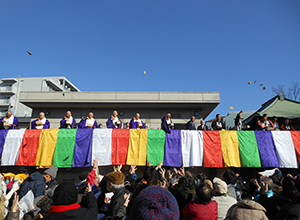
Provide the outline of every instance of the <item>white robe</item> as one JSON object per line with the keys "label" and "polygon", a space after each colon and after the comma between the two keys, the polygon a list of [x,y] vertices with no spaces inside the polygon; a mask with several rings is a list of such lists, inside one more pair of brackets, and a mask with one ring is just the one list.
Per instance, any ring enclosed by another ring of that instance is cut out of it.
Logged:
{"label": "white robe", "polygon": [[43,123],[41,124],[43,125],[37,126],[36,125],[36,129],[43,129],[43,126],[46,122],[46,117],[45,117],[41,120],[37,120]]}

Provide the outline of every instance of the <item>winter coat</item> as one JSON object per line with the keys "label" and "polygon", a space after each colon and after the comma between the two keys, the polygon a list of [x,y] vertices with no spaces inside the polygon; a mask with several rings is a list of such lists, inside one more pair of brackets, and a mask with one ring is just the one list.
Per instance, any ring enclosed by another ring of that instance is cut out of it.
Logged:
{"label": "winter coat", "polygon": [[42,174],[41,174],[38,172],[33,172],[29,177],[24,180],[18,192],[20,201],[22,197],[26,195],[28,191],[32,190],[33,193],[35,198],[45,194],[45,179]]}
{"label": "winter coat", "polygon": [[267,211],[266,210],[263,206],[256,202],[252,200],[242,200],[237,203],[238,204],[233,205],[228,211],[225,220],[266,220],[268,219],[265,213]]}
{"label": "winter coat", "polygon": [[218,218],[218,206],[216,202],[217,201],[211,201],[210,203],[206,204],[205,205],[197,202],[191,202],[186,205],[182,212],[185,220],[217,220]]}
{"label": "winter coat", "polygon": [[97,203],[95,198],[94,193],[90,192],[85,196],[83,198],[81,204],[81,208],[77,209],[75,209],[59,213],[53,213],[49,216],[48,220],[94,220],[96,217],[98,213],[98,208]]}
{"label": "winter coat", "polygon": [[289,220],[300,219],[300,196],[296,196],[291,203],[289,203],[282,208],[277,215],[275,219],[276,220]]}
{"label": "winter coat", "polygon": [[125,188],[118,189],[114,194],[111,199],[111,202],[109,207],[109,211],[110,215],[115,215],[116,213],[117,208],[124,204],[125,200],[124,201],[124,196],[126,193],[131,195],[133,194],[129,191],[124,187]]}
{"label": "winter coat", "polygon": [[217,202],[218,206],[218,219],[220,220],[224,220],[224,219],[226,216],[227,212],[231,206],[237,203],[237,200],[227,195],[221,195],[219,196],[215,196],[211,199]]}

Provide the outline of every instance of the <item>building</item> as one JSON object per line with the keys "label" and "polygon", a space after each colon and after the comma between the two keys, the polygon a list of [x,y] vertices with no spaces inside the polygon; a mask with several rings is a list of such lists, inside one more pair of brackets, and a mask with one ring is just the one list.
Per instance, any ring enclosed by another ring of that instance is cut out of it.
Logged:
{"label": "building", "polygon": [[32,116],[32,109],[20,102],[20,94],[25,91],[44,92],[49,92],[53,91],[60,92],[80,92],[80,90],[64,77],[42,77],[24,78],[18,77],[20,78],[4,78],[0,80],[0,117],[4,117],[8,110],[11,110],[16,117],[18,117],[19,121],[20,127],[26,127],[30,120]]}
{"label": "building", "polygon": [[[44,111],[51,124],[51,128],[58,128],[60,120],[65,116],[66,111],[71,110],[74,118],[79,122],[82,116],[87,116],[89,112],[93,112],[96,120],[98,124],[103,124],[105,129],[107,120],[111,115],[113,110],[118,110],[120,118],[124,124],[130,121],[137,111],[141,114],[141,118],[149,128],[158,129],[161,125],[161,118],[168,112],[172,112],[172,119],[176,129],[184,129],[185,125],[192,115],[195,115],[197,119],[206,118],[220,102],[220,94],[216,92],[212,93],[174,92],[64,92],[66,93],[51,91],[35,92],[23,91],[20,94],[20,102],[34,110],[31,117],[36,118],[40,111]],[[199,119],[195,122],[199,124]]]}

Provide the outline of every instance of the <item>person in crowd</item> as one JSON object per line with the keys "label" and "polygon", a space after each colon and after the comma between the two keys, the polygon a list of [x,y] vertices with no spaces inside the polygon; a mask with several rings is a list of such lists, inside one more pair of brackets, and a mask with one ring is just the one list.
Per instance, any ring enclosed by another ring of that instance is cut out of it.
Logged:
{"label": "person in crowd", "polygon": [[196,192],[197,198],[193,201],[188,203],[185,207],[182,212],[183,212],[184,219],[189,220],[199,219],[208,220],[217,220],[218,218],[218,206],[217,202],[212,200],[212,191],[211,187],[205,184],[201,184],[196,188]]}
{"label": "person in crowd", "polygon": [[122,123],[121,119],[118,118],[118,112],[115,110],[114,110],[112,115],[111,116],[107,121],[106,124],[107,128],[122,128]]}
{"label": "person in crowd", "polygon": [[227,192],[228,190],[226,182],[222,181],[220,178],[216,177],[213,180],[214,185],[215,187],[216,193],[213,197],[212,200],[216,201],[218,205],[218,220],[223,220],[226,216],[227,212],[231,206],[237,203],[237,200],[227,195]]}
{"label": "person in crowd", "polygon": [[86,119],[82,118],[81,122],[78,124],[78,128],[82,128],[80,129],[87,128],[96,128],[98,127],[97,124],[96,120],[94,118],[93,119],[94,115],[91,111],[88,115],[88,116]]}
{"label": "person in crowd", "polygon": [[198,130],[209,130],[207,125],[206,125],[204,120],[202,119],[200,120],[200,124],[197,129]]}
{"label": "person in crowd", "polygon": [[98,211],[97,203],[93,193],[90,185],[88,183],[87,191],[86,189],[87,195],[83,196],[82,200],[80,204],[77,203],[78,195],[76,188],[74,184],[70,182],[63,182],[55,189],[53,197],[53,203],[49,211],[48,220],[70,219],[87,220],[93,220],[96,218]]}
{"label": "person in crowd", "polygon": [[145,125],[141,119],[140,118],[140,114],[138,113],[136,113],[135,117],[131,119],[130,124],[130,128],[133,129],[145,129]]}
{"label": "person in crowd", "polygon": [[196,127],[194,123],[195,121],[195,116],[192,116],[190,120],[190,121],[187,122],[186,127],[187,130],[196,130]]}
{"label": "person in crowd", "polygon": [[222,118],[220,114],[217,114],[216,116],[216,120],[212,122],[212,129],[215,130],[225,130],[225,124],[222,120]]}
{"label": "person in crowd", "polygon": [[39,118],[38,118],[35,120],[31,122],[31,129],[50,129],[50,122],[46,119],[45,114],[44,112],[40,112],[39,114]]}
{"label": "person in crowd", "polygon": [[161,120],[161,129],[165,131],[167,133],[171,133],[171,129],[172,130],[174,129],[174,125],[171,119],[171,113],[167,113]]}
{"label": "person in crowd", "polygon": [[187,204],[191,201],[193,200],[196,195],[195,190],[195,183],[193,177],[189,175],[184,175],[179,179],[178,184],[174,185],[174,187],[172,188],[170,188],[170,192],[173,194],[177,201],[179,206],[181,219],[183,218],[183,214],[182,211]]}
{"label": "person in crowd", "polygon": [[235,119],[235,129],[238,130],[242,130],[243,126],[242,119],[242,115],[243,111],[240,111],[237,115]]}
{"label": "person in crowd", "polygon": [[71,111],[67,111],[66,114],[66,115],[60,122],[60,128],[68,128],[66,129],[76,128],[76,122],[75,118],[72,117],[72,115]]}
{"label": "person in crowd", "polygon": [[[262,189],[268,189],[266,190],[267,196],[268,198],[272,197],[274,194],[273,189],[272,191],[273,187],[273,180],[269,177],[261,177],[260,185],[259,186],[259,190]],[[254,201],[255,201],[259,202],[261,194],[260,192],[259,194],[255,196]]]}
{"label": "person in crowd", "polygon": [[99,129],[102,129],[103,128],[103,124],[99,124]]}
{"label": "person in crowd", "polygon": [[287,117],[284,121],[284,125],[283,123],[280,128],[282,130],[292,131],[290,130],[295,131],[294,127],[290,125],[290,122],[288,118]]}
{"label": "person in crowd", "polygon": [[277,117],[273,116],[271,119],[272,123],[273,123],[274,127],[275,130],[279,130],[280,128],[280,127],[277,121],[278,120]]}
{"label": "person in crowd", "polygon": [[225,220],[268,220],[267,216],[266,215],[266,210],[263,206],[256,202],[252,200],[246,199],[248,200],[243,200],[239,201],[228,210]]}
{"label": "person in crowd", "polygon": [[113,171],[115,172],[108,173],[105,177],[107,181],[107,190],[114,193],[113,197],[111,198],[111,202],[109,208],[110,215],[115,215],[116,213],[117,208],[124,204],[125,201],[124,196],[126,194],[132,194],[126,188],[124,184],[125,176],[122,172],[118,171]]}
{"label": "person in crowd", "polygon": [[229,169],[223,173],[224,182],[225,181],[226,183],[228,188],[227,195],[237,200],[241,200],[242,198],[241,191],[237,183],[237,177],[235,172]]}
{"label": "person in crowd", "polygon": [[283,206],[291,202],[292,202],[295,197],[300,195],[296,187],[295,179],[294,178],[290,176],[286,176],[283,180],[282,185],[282,191],[276,193],[271,197],[269,197],[267,193],[268,191],[268,186],[267,184],[264,190],[261,194],[259,199],[259,203],[265,207],[267,211],[267,217],[270,219],[274,219],[276,215],[280,210]]}
{"label": "person in crowd", "polygon": [[265,114],[259,119],[261,120],[258,120],[256,124],[257,130],[274,130],[274,126],[273,122],[272,122],[268,119],[268,115],[266,114]]}
{"label": "person in crowd", "polygon": [[130,123],[128,121],[126,124],[126,129],[130,129]]}
{"label": "person in crowd", "polygon": [[20,199],[27,194],[28,191],[32,190],[33,194],[34,194],[35,198],[45,194],[45,187],[47,183],[49,183],[55,179],[57,175],[57,167],[53,166],[48,169],[45,170],[43,174],[36,172],[32,173],[29,177],[25,179],[20,188],[18,192],[19,197]]}
{"label": "person in crowd", "polygon": [[15,117],[12,113],[12,111],[7,111],[6,114],[6,116],[1,118],[0,121],[0,130],[3,129],[1,130],[16,129],[18,126],[18,121],[17,117]]}

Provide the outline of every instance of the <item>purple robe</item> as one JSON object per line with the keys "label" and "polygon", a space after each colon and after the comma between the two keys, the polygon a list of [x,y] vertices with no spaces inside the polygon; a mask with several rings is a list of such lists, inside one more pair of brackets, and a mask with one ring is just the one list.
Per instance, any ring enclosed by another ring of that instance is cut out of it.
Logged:
{"label": "purple robe", "polygon": [[167,133],[171,133],[171,129],[172,131],[174,128],[174,126],[171,126],[172,122],[172,121],[170,118],[171,124],[167,124],[166,116],[165,118],[164,116],[161,120],[162,124],[161,122],[161,129],[165,131]]}
{"label": "purple robe", "polygon": [[[112,118],[109,118],[106,123],[107,128],[116,128],[116,127],[113,123],[113,122]],[[120,123],[121,124],[117,125],[117,128],[122,128],[122,122],[120,118],[119,119]]]}
{"label": "purple robe", "polygon": [[[77,127],[81,129],[85,128],[89,128],[87,127],[86,126],[86,120],[88,119],[85,119],[81,120]],[[92,128],[97,128],[97,126],[98,128],[97,123],[95,119],[94,124]]]}
{"label": "purple robe", "polygon": [[[135,122],[133,117],[130,122],[130,127],[128,128],[137,129],[138,127],[139,122]],[[145,129],[145,125],[144,125],[143,121],[141,121],[142,125],[142,128]]]}
{"label": "purple robe", "polygon": [[[68,128],[68,125],[66,123],[67,119],[65,118],[64,118],[60,121],[60,128]],[[70,124],[70,128],[76,128],[76,121],[74,117],[73,116],[73,120],[71,126]]]}
{"label": "purple robe", "polygon": [[[43,129],[50,129],[50,123],[46,118],[46,121],[44,125],[43,124]],[[35,120],[31,122],[31,129],[36,129],[36,122],[39,120]]]}
{"label": "purple robe", "polygon": [[[11,129],[15,129],[18,125],[18,120],[15,116],[13,122],[13,124],[8,128]],[[1,124],[1,128],[0,129],[5,129],[3,125],[4,124]],[[2,117],[0,120],[1,123],[2,119],[3,121],[5,117]],[[15,124],[15,128],[14,126]]]}

